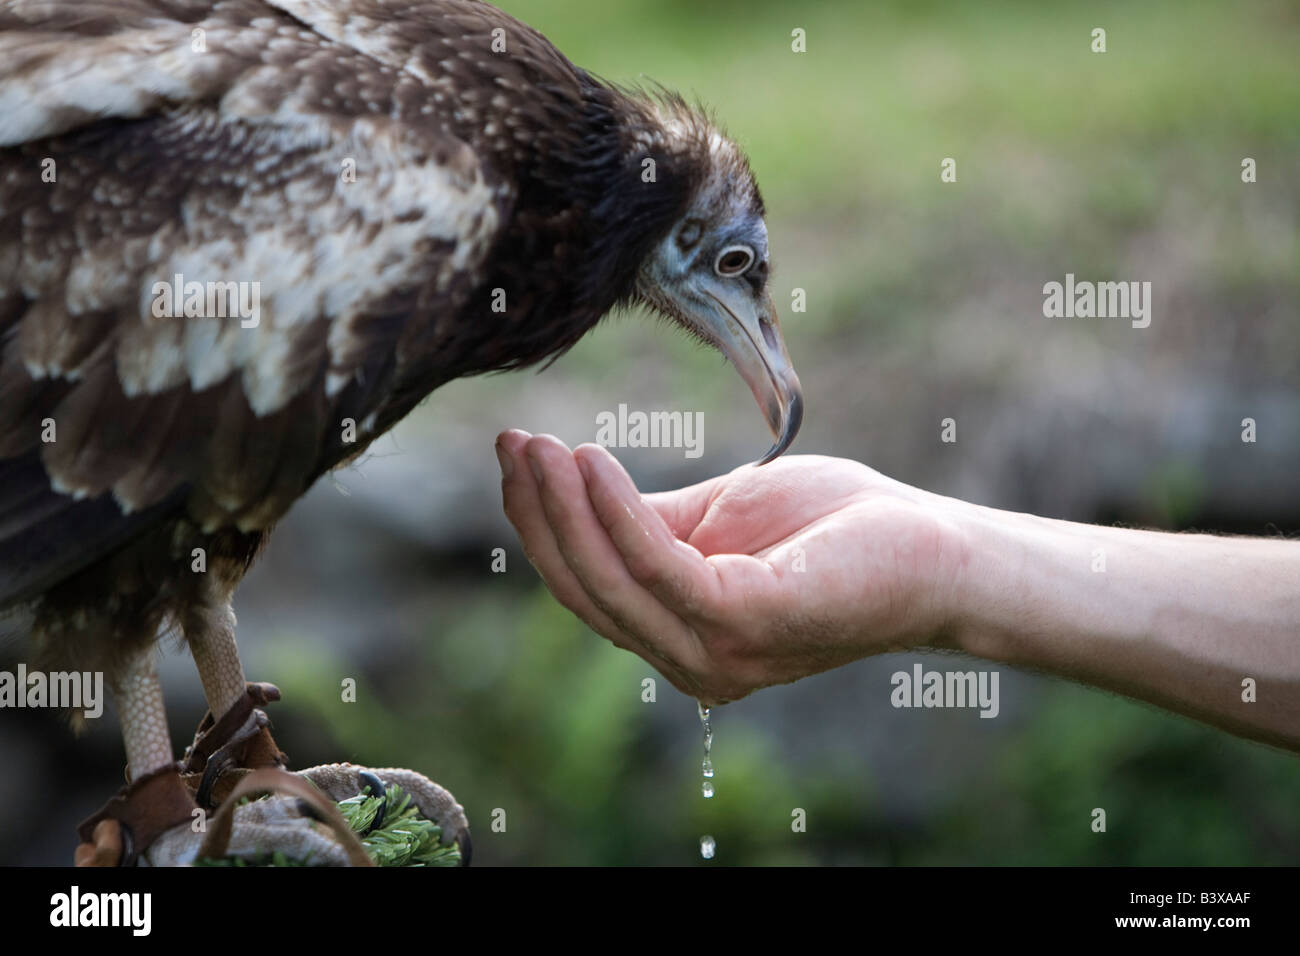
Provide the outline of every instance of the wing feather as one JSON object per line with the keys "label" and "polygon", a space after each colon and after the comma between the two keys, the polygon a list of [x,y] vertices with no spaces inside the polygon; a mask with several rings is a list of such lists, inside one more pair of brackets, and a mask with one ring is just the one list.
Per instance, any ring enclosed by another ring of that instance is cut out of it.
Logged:
{"label": "wing feather", "polygon": [[[323,470],[358,450],[412,404],[414,377],[429,372],[440,335],[483,277],[485,261],[515,201],[508,181],[440,122],[432,98],[438,77],[394,68],[361,44],[342,41],[255,0],[210,4],[145,0],[7,3],[0,5],[0,263],[0,477],[0,585],[0,606],[74,572],[150,522],[185,513],[208,530],[268,528]],[[193,314],[165,314],[194,281],[203,294],[213,283],[232,283],[256,313],[213,316],[206,294]],[[365,425],[352,448],[340,439],[344,416]],[[41,421],[56,421],[57,442],[39,441]],[[191,48],[201,35],[207,52]]]}

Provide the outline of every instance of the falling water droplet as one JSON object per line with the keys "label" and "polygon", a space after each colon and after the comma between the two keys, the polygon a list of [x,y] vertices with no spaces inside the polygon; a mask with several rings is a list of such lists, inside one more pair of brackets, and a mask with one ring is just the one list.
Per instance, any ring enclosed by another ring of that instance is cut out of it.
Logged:
{"label": "falling water droplet", "polygon": [[[697,708],[702,726],[704,742],[704,755],[702,763],[702,771],[703,779],[701,787],[702,796],[706,799],[714,798],[715,789],[713,781],[714,771],[711,755],[713,736],[710,720],[710,709],[697,700]],[[712,836],[707,835],[701,838],[701,854],[704,859],[713,859],[716,848],[716,844]]]}
{"label": "falling water droplet", "polygon": [[712,836],[706,835],[700,839],[700,850],[702,858],[706,859],[711,859],[714,857],[716,846],[715,840]]}
{"label": "falling water droplet", "polygon": [[708,721],[708,708],[699,701],[695,701],[695,706],[699,711],[699,721],[705,730],[705,760],[702,764],[701,769],[707,778],[714,776],[714,762],[710,756],[710,754],[714,748],[714,729]]}

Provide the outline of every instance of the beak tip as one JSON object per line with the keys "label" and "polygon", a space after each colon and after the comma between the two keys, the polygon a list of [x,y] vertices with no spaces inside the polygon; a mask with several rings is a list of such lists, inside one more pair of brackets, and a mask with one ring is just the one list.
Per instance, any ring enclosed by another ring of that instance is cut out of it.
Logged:
{"label": "beak tip", "polygon": [[801,385],[792,369],[782,376],[786,399],[779,433],[776,442],[756,464],[760,467],[777,459],[792,445],[801,427],[804,407]]}

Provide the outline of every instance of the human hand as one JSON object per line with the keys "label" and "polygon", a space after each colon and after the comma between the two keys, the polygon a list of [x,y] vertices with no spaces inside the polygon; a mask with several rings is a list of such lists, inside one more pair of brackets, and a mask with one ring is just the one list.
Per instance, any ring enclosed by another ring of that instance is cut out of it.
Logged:
{"label": "human hand", "polygon": [[797,680],[871,654],[944,643],[952,581],[962,562],[962,536],[948,517],[944,499],[890,480],[859,463],[837,458],[792,455],[761,467],[749,466],[687,488],[642,496],[614,457],[602,447],[584,444],[572,452],[557,439],[511,430],[498,436],[505,510],[531,560],[556,598],[612,643],[641,655],[682,691],[709,705],[735,700],[765,686]]}

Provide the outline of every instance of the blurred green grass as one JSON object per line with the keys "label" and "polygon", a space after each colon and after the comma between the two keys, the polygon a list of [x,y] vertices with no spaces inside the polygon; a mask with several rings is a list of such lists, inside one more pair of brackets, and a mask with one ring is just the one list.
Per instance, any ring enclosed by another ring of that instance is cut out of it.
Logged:
{"label": "blurred green grass", "polygon": [[[498,4],[549,36],[574,62],[617,82],[650,79],[700,97],[746,147],[773,205],[819,203],[842,209],[864,201],[948,202],[933,187],[939,157],[962,151],[965,175],[991,187],[1017,184],[1024,162],[1051,162],[1053,178],[1068,178],[1058,167],[1133,148],[1156,149],[1183,138],[1199,145],[1182,158],[1191,163],[1208,162],[1219,144],[1233,165],[1240,144],[1292,149],[1300,142],[1300,89],[1296,84],[1295,42],[1300,12],[1292,3],[1254,3],[1234,7],[1214,2],[1080,3],[699,3],[632,0],[604,5],[548,0],[520,0]],[[1108,53],[1090,53],[1090,30],[1098,25],[1108,30]],[[807,31],[808,53],[790,53],[790,33],[796,26]]]}

